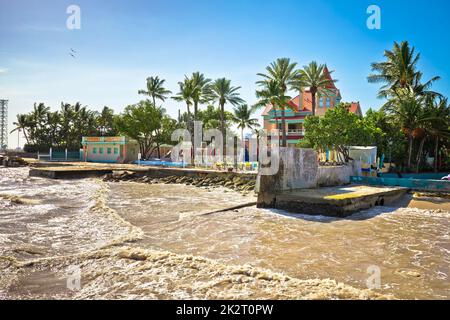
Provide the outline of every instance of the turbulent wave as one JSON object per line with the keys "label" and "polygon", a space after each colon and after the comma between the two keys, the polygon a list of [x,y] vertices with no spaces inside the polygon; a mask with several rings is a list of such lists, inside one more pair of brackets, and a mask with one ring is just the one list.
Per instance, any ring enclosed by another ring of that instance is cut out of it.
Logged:
{"label": "turbulent wave", "polygon": [[[182,255],[164,251],[127,247],[115,247],[67,257],[37,260],[21,266],[29,273],[45,270],[58,270],[60,279],[66,277],[65,270],[74,265],[79,266],[81,271],[81,289],[72,292],[68,290],[59,294],[52,294],[50,298],[96,299],[385,299],[393,297],[380,294],[370,290],[362,290],[328,279],[301,280],[268,270],[244,265],[236,266],[223,264],[209,259],[187,255]],[[37,292],[28,295],[18,290],[9,294],[8,298],[49,298],[47,292]],[[13,267],[9,266],[9,271],[17,277]]]}
{"label": "turbulent wave", "polygon": [[[249,202],[249,197],[221,190],[205,190],[191,186],[178,185],[123,183],[112,184],[96,179],[63,181],[28,177],[27,171],[22,169],[0,169],[0,297],[15,298],[135,299],[139,298],[162,299],[249,299],[343,299],[450,298],[450,246],[449,211],[426,209],[377,207],[343,219],[287,213],[275,210],[263,210],[251,207],[203,216],[202,213]],[[367,266],[379,266],[381,270],[381,289],[376,291],[366,290]],[[67,289],[68,271],[73,265],[81,269],[81,289],[74,291]]]}

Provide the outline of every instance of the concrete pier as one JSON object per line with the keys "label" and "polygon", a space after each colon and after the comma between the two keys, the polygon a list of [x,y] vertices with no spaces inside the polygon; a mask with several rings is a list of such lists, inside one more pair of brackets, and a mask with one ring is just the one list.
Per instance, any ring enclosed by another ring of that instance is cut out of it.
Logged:
{"label": "concrete pier", "polygon": [[107,164],[92,164],[62,165],[45,167],[40,164],[42,166],[30,168],[29,176],[36,176],[54,179],[66,179],[75,178],[98,177],[118,171],[124,171],[136,173],[136,176],[146,176],[154,178],[161,178],[173,176],[202,177],[220,177],[226,179],[232,179],[237,176],[246,181],[256,180],[256,173],[252,172],[230,172],[213,170],[189,168],[179,168],[155,167],[131,165]]}
{"label": "concrete pier", "polygon": [[258,194],[257,206],[263,208],[272,208],[281,209],[296,213],[344,217],[358,211],[378,205],[383,205],[395,200],[404,195],[409,190],[405,188],[393,188],[350,185],[350,176],[359,169],[353,164],[348,166],[330,167],[318,167],[316,151],[310,149],[286,148],[280,148],[279,171],[273,175],[258,175],[256,187]]}
{"label": "concrete pier", "polygon": [[272,194],[271,198],[265,198],[258,197],[258,202],[257,206],[261,208],[272,208],[281,209],[295,213],[299,213],[340,217],[346,217],[358,211],[380,205],[387,205],[397,200],[405,195],[409,189],[398,187],[392,188],[384,187],[358,186],[345,186],[309,189],[301,189],[283,192],[278,194]]}

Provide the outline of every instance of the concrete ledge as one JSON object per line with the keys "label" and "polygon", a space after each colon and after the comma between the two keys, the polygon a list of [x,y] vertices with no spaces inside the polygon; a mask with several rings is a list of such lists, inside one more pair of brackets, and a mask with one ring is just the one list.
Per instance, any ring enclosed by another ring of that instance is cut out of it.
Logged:
{"label": "concrete ledge", "polygon": [[339,217],[346,217],[358,211],[371,208],[375,206],[388,204],[396,200],[405,195],[408,190],[407,188],[380,188],[364,186],[350,186],[348,187],[338,187],[311,189],[302,189],[289,192],[285,192],[273,195],[263,194],[258,194],[258,207],[263,208],[273,208],[280,209],[295,213],[301,213],[315,215],[321,215]]}
{"label": "concrete ledge", "polygon": [[423,191],[440,192],[450,192],[450,181],[439,180],[425,179],[398,178],[358,177],[352,176],[351,179],[352,182],[360,184],[379,186],[398,186],[408,188],[415,190]]}
{"label": "concrete ledge", "polygon": [[247,181],[256,181],[256,173],[236,172],[229,172],[209,170],[182,168],[141,167],[136,166],[132,167],[128,166],[110,166],[106,165],[102,166],[84,166],[65,166],[39,167],[31,168],[29,174],[31,176],[36,176],[54,179],[72,179],[77,178],[98,177],[118,171],[126,171],[136,173],[136,176],[146,176],[154,178],[161,178],[173,176],[202,177],[220,177],[226,179],[233,179],[234,177],[238,177],[242,180]]}
{"label": "concrete ledge", "polygon": [[32,168],[29,172],[29,176],[41,177],[53,179],[79,179],[93,177],[98,177],[109,173],[113,173],[111,169],[88,169],[66,170],[52,170],[52,168]]}

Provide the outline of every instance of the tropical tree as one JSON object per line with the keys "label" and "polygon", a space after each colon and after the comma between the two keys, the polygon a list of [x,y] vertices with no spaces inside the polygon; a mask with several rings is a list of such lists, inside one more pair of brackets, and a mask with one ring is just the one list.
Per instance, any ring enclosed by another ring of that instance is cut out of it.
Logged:
{"label": "tropical tree", "polygon": [[328,110],[323,117],[314,116],[310,116],[305,119],[305,141],[314,148],[322,151],[327,149],[336,150],[344,156],[344,161],[347,162],[350,160],[348,146],[355,145],[367,146],[372,145],[375,141],[375,137],[381,133],[381,129],[375,127],[364,119],[349,111],[350,104],[342,103],[334,108]]}
{"label": "tropical tree", "polygon": [[439,149],[440,141],[444,142],[449,140],[450,136],[450,106],[447,99],[442,98],[438,101],[434,101],[430,107],[429,112],[430,115],[429,126],[427,130],[432,140],[434,140],[434,161],[433,168],[436,173],[438,171],[438,167]]}
{"label": "tropical tree", "polygon": [[123,113],[116,118],[116,125],[119,131],[122,133],[138,142],[142,156],[146,158],[150,156],[151,152],[155,146],[157,140],[156,135],[157,130],[161,128],[162,121],[165,115],[165,109],[156,107],[152,102],[145,100],[147,101],[141,101],[134,105],[130,105],[126,107]]}
{"label": "tropical tree", "polygon": [[385,111],[393,116],[401,127],[408,140],[408,153],[406,167],[411,169],[411,164],[414,138],[420,133],[419,128],[422,128],[428,118],[428,116],[425,111],[425,104],[426,100],[424,96],[417,96],[411,88],[405,88],[403,89],[396,89],[395,92],[396,96],[388,101],[382,108]]}
{"label": "tropical tree", "polygon": [[158,99],[164,102],[165,100],[172,92],[164,87],[165,80],[161,79],[157,76],[155,77],[150,77],[146,79],[146,86],[147,86],[146,90],[139,90],[138,93],[141,94],[146,95],[151,97],[152,99],[153,104],[156,105],[156,99]]}
{"label": "tropical tree", "polygon": [[389,162],[394,162],[400,166],[405,163],[407,147],[405,143],[405,136],[399,125],[394,117],[388,114],[383,110],[377,111],[370,109],[365,114],[365,121],[375,127],[381,129],[381,132],[375,136],[375,143],[377,147],[378,156],[386,155]]}
{"label": "tropical tree", "polygon": [[413,91],[420,94],[425,92],[435,81],[440,79],[440,77],[434,77],[423,84],[421,84],[422,73],[417,71],[417,64],[420,58],[420,54],[415,52],[415,48],[410,46],[407,41],[403,41],[400,43],[394,42],[393,49],[384,51],[384,56],[387,61],[379,62],[375,62],[371,64],[373,73],[368,76],[368,81],[371,83],[383,83],[383,84],[379,91],[378,96],[381,98],[388,98],[394,96],[395,89],[403,89],[407,87],[413,88]]}
{"label": "tropical tree", "polygon": [[17,114],[16,118],[18,119],[12,124],[16,127],[9,133],[13,133],[16,131],[22,131],[26,140],[26,143],[29,144],[29,140],[28,136],[27,131],[30,127],[32,123],[31,122],[28,115],[24,114]]}
{"label": "tropical tree", "polygon": [[226,138],[225,125],[225,105],[228,103],[235,106],[244,102],[244,101],[239,95],[238,91],[242,87],[233,87],[231,84],[231,80],[224,78],[219,78],[214,81],[211,86],[211,97],[213,101],[218,103],[220,110],[220,122],[221,124],[220,129],[222,134],[223,140],[223,151],[226,155],[225,144]]}
{"label": "tropical tree", "polygon": [[161,116],[161,121],[159,126],[155,129],[154,136],[154,147],[152,151],[151,149],[150,155],[156,148],[158,158],[161,158],[161,145],[166,144],[172,144],[172,133],[178,128],[176,120],[168,116],[165,112],[165,110],[161,110],[162,115]]}
{"label": "tropical tree", "polygon": [[36,141],[37,144],[41,144],[45,143],[45,139],[41,138],[43,137],[46,115],[51,109],[43,103],[36,104],[35,102],[32,112],[29,116],[29,120],[31,121],[31,125],[29,129],[30,137],[31,139]]}
{"label": "tropical tree", "polygon": [[[291,62],[289,58],[279,58],[266,67],[266,73],[258,73],[257,75],[263,78],[255,83],[263,89],[257,92],[257,96],[260,100],[259,106],[263,100],[268,100],[266,101],[272,100],[271,102],[274,109],[281,109],[282,131],[282,146],[286,147],[286,132],[285,109],[288,105],[290,98],[286,94],[288,90],[293,90],[298,87],[300,78],[300,71],[295,69],[298,64]],[[278,85],[278,89],[274,87]]]}
{"label": "tropical tree", "polygon": [[[431,90],[433,83],[441,78],[437,76],[427,81],[422,81],[423,74],[418,70],[417,65],[421,55],[415,52],[415,48],[410,46],[406,40],[400,43],[394,42],[393,50],[386,50],[384,54],[386,61],[372,63],[372,69],[373,73],[368,76],[368,81],[372,83],[383,83],[377,96],[388,99],[381,109],[401,128],[407,138],[408,149],[406,163],[406,168],[411,169],[413,151],[417,150],[415,159],[416,171],[420,170],[420,165],[424,155],[425,140],[435,137],[435,170],[437,170],[436,162],[440,139],[446,140],[446,132],[448,124],[441,120],[445,118],[445,107],[437,107],[443,99],[443,95]],[[414,140],[420,141],[418,147],[414,148]]]}
{"label": "tropical tree", "polygon": [[276,115],[279,109],[281,112],[281,118],[282,146],[286,148],[286,143],[287,139],[286,134],[286,127],[285,112],[286,108],[290,107],[288,103],[291,97],[287,96],[282,92],[281,87],[278,80],[270,79],[260,83],[261,89],[256,91],[256,96],[258,100],[254,107],[259,108],[271,105]]}
{"label": "tropical tree", "polygon": [[194,88],[191,80],[186,77],[185,78],[183,82],[178,82],[179,87],[179,91],[176,95],[171,98],[175,100],[176,101],[181,102],[186,102],[187,116],[186,122],[188,130],[192,130],[191,125],[192,120],[191,107],[193,104]]}
{"label": "tropical tree", "polygon": [[210,89],[211,79],[206,78],[202,73],[198,72],[194,72],[189,80],[191,81],[192,87],[192,99],[194,110],[194,121],[198,120],[198,108],[199,104],[207,103],[211,98],[211,91]]}
{"label": "tropical tree", "polygon": [[60,146],[61,144],[59,133],[60,127],[60,115],[58,111],[54,111],[56,112],[51,112],[47,113],[46,126],[46,134],[45,132],[46,140],[47,142],[49,147],[56,146]]}
{"label": "tropical tree", "polygon": [[238,106],[233,109],[233,120],[237,125],[238,129],[240,129],[241,133],[241,139],[242,147],[244,150],[245,146],[244,135],[244,131],[247,127],[252,130],[260,126],[257,118],[252,118],[252,114],[255,112],[255,108],[250,108],[247,104],[243,104]]}
{"label": "tropical tree", "polygon": [[117,135],[117,128],[115,128],[114,117],[114,110],[106,106],[104,106],[104,107],[100,113],[97,117],[97,129],[101,135],[108,136],[113,136]]}
{"label": "tropical tree", "polygon": [[319,65],[316,61],[312,61],[300,71],[301,75],[299,83],[301,88],[308,88],[311,93],[312,107],[312,115],[315,116],[316,112],[316,95],[325,95],[330,93],[330,88],[336,80],[332,80],[329,76],[333,71],[327,71],[326,65],[322,64]]}
{"label": "tropical tree", "polygon": [[113,122],[114,115],[112,109],[105,107],[101,113],[92,110],[78,102],[72,105],[68,103],[61,103],[61,110],[52,112],[49,107],[41,103],[39,104],[35,103],[31,112],[23,115],[17,115],[17,120],[13,132],[19,130],[23,130],[25,138],[27,142],[24,148],[31,152],[47,150],[52,147],[61,148],[66,148],[72,150],[78,150],[81,145],[82,136],[112,135],[116,135],[117,131]]}
{"label": "tropical tree", "polygon": [[[220,108],[216,107],[213,105],[209,105],[203,110],[198,110],[198,120],[202,122],[204,129],[220,129],[221,125],[221,112]],[[231,129],[230,125],[233,119],[233,115],[230,111],[225,111],[225,127],[226,131]]]}

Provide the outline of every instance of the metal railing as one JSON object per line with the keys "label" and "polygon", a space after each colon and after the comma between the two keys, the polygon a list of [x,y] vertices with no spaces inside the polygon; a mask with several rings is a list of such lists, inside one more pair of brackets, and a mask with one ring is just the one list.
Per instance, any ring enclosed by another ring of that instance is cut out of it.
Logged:
{"label": "metal railing", "polygon": [[[305,134],[305,130],[301,129],[290,129],[286,131],[287,135],[303,135]],[[282,134],[282,131],[280,129],[279,133],[281,137]]]}

